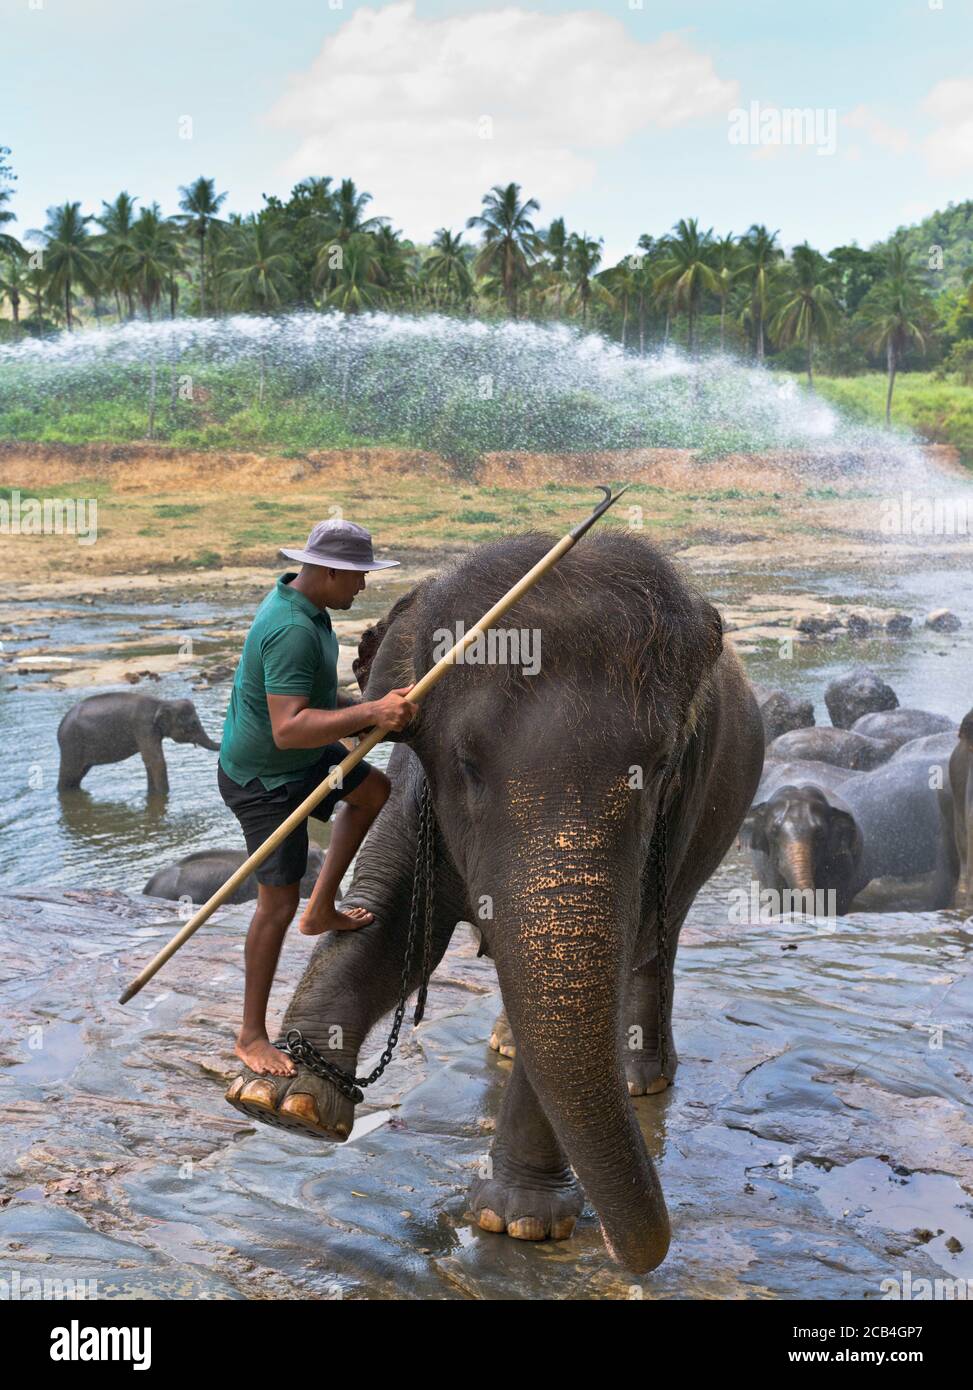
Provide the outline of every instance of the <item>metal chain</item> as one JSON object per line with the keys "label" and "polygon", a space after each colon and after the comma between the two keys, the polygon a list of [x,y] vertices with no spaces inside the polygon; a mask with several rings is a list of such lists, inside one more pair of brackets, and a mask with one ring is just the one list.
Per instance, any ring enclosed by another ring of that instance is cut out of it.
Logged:
{"label": "metal chain", "polygon": [[433,913],[434,908],[436,823],[428,781],[424,776],[419,801],[416,868],[413,879],[409,924],[400,984],[400,995],[389,1034],[378,1064],[367,1077],[359,1077],[340,1067],[305,1038],[299,1029],[291,1029],[274,1043],[275,1047],[287,1053],[314,1074],[332,1083],[344,1095],[358,1105],[364,1098],[361,1088],[372,1084],[381,1076],[391,1060],[399,1035],[410,990],[409,985],[422,911],[422,961],[419,988],[413,1024],[417,1025],[423,1017],[432,965]]}

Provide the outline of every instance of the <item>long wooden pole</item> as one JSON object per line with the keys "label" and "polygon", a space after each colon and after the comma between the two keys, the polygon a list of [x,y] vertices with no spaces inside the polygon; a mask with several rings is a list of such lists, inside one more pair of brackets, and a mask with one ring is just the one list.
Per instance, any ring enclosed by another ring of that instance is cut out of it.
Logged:
{"label": "long wooden pole", "polygon": [[[285,838],[304,821],[329,792],[341,786],[345,775],[389,732],[388,726],[375,726],[356,746],[243,863],[169,941],[118,998],[123,1005],[136,995],[161,968],[233,893]],[[613,495],[605,485],[597,485],[606,497],[587,518],[563,537],[471,628],[449,650],[408,692],[408,701],[418,703],[433,688],[468,645],[495,623],[510,607],[550,569],[632,484],[626,484]]]}

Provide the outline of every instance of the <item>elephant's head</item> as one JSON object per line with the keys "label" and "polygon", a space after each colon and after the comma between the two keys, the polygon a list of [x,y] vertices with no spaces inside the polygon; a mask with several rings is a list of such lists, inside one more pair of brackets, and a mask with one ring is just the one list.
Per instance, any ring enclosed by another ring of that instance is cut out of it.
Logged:
{"label": "elephant's head", "polygon": [[[640,940],[641,872],[654,826],[666,765],[692,732],[723,644],[717,611],[687,587],[672,566],[635,535],[591,533],[509,609],[494,645],[478,662],[471,652],[432,689],[402,736],[418,755],[429,783],[440,831],[465,885],[477,927],[495,961],[506,1007],[529,1081],[600,1218],[609,1248],[622,1263],[639,1272],[655,1267],[665,1256],[670,1233],[664,1199],[627,1090],[622,1055],[622,1000],[633,964],[651,957],[656,943]],[[416,680],[476,620],[545,554],[555,538],[529,533],[480,548],[464,558],[461,579],[451,570],[412,589],[362,641],[358,677],[367,700]],[[681,789],[668,813],[673,864],[677,863]]]}
{"label": "elephant's head", "polygon": [[162,737],[167,737],[176,742],[193,744],[212,751],[219,751],[220,744],[209,738],[201,724],[193,702],[188,699],[161,702],[153,721],[156,729]]}
{"label": "elephant's head", "polygon": [[785,786],[779,788],[766,800],[753,805],[740,837],[755,853],[763,857],[761,876],[764,886],[779,891],[790,889],[800,893],[832,890],[835,894],[835,907],[839,915],[847,912],[856,893],[861,888],[860,875],[863,846],[861,833],[852,811],[834,795],[814,785]]}

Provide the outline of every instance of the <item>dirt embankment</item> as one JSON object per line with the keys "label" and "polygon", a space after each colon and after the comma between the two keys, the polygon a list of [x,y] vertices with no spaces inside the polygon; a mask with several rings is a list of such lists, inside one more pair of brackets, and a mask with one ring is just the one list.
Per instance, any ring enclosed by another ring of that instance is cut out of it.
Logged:
{"label": "dirt embankment", "polygon": [[[475,478],[459,478],[444,458],[417,450],[366,447],[313,452],[297,457],[228,451],[192,452],[151,444],[73,446],[0,442],[0,580],[20,586],[88,587],[110,576],[127,585],[134,579],[221,574],[224,582],[263,581],[278,561],[279,546],[301,542],[314,521],[330,514],[350,515],[373,531],[377,552],[418,567],[485,540],[531,528],[562,534],[596,499],[594,483],[627,480],[634,484],[618,519],[669,545],[717,556],[733,545],[735,558],[772,561],[781,538],[812,562],[831,547],[875,546],[875,519],[860,501],[882,475],[882,459],[860,458],[843,471],[828,454],[735,455],[708,461],[688,450],[667,449],[558,454],[497,453],[485,455]],[[14,507],[30,497],[85,503],[88,536],[14,520]],[[969,480],[954,450],[937,445],[925,451],[932,477]]]}

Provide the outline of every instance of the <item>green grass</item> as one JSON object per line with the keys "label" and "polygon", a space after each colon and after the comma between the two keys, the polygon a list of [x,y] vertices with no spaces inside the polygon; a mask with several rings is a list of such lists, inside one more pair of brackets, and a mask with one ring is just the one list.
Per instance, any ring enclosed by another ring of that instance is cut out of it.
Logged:
{"label": "green grass", "polygon": [[[973,466],[973,390],[954,380],[939,380],[931,372],[898,374],[893,395],[892,425],[911,429],[924,441],[953,445],[958,449],[968,466]],[[870,373],[850,378],[815,377],[815,387],[821,396],[849,416],[872,425],[884,425],[887,380],[883,373]]]}

